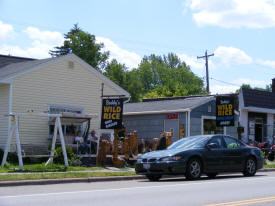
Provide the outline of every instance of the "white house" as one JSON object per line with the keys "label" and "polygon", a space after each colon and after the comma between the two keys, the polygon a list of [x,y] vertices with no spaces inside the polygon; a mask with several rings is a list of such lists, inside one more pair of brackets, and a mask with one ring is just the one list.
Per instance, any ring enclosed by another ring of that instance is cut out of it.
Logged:
{"label": "white house", "polygon": [[[11,125],[9,118],[4,116],[9,113],[23,113],[32,110],[35,112],[45,112],[56,113],[64,111],[77,113],[98,114],[98,118],[92,120],[91,127],[100,133],[100,121],[102,86],[104,82],[104,95],[123,95],[130,98],[129,93],[117,85],[74,54],[69,54],[60,57],[37,60],[32,59],[0,55],[0,148],[4,147]],[[19,129],[22,145],[43,145],[48,148],[51,130],[49,123],[49,119],[46,117],[33,118],[23,117],[19,119]]]}
{"label": "white house", "polygon": [[272,79],[272,92],[255,90],[251,89],[241,88],[239,95],[239,107],[240,115],[239,120],[240,124],[244,129],[244,131],[242,139],[246,142],[252,142],[256,141],[257,142],[261,142],[266,141],[270,143],[274,143],[275,137],[275,129],[274,125],[275,121],[275,79]]}

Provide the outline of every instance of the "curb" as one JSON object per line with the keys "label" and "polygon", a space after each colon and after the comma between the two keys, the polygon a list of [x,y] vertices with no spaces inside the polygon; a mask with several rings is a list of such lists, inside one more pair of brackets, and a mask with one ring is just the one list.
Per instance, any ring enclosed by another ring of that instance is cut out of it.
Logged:
{"label": "curb", "polygon": [[[53,179],[48,179],[28,180],[10,181],[6,181],[0,182],[0,187],[17,186],[37,185],[59,184],[68,183],[84,183],[99,182],[118,181],[135,180],[146,179],[145,176],[139,175],[134,175],[130,176],[116,176],[102,177],[98,177],[78,178],[73,178]],[[264,168],[266,169],[261,169],[257,171],[259,172],[271,172],[275,171],[275,168]]]}
{"label": "curb", "polygon": [[270,172],[275,171],[275,168],[265,168],[258,170],[258,172]]}
{"label": "curb", "polygon": [[17,186],[37,185],[59,184],[68,183],[82,183],[99,182],[118,181],[128,180],[132,180],[145,179],[145,177],[143,176],[138,175],[135,175],[131,176],[117,176],[103,177],[99,177],[79,178],[73,178],[53,179],[48,179],[30,180],[10,181],[6,181],[0,182],[0,187]]}

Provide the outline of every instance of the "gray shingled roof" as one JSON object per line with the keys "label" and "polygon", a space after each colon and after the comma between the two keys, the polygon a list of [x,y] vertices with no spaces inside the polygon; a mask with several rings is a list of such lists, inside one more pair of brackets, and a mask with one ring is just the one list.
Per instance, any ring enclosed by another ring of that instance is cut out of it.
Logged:
{"label": "gray shingled roof", "polygon": [[36,59],[28,58],[20,57],[5,55],[1,55],[0,53],[0,68],[4,67],[10,64],[15,63],[23,62],[28,61],[32,61]]}
{"label": "gray shingled roof", "polygon": [[128,103],[124,105],[124,112],[125,114],[130,113],[140,113],[144,112],[144,113],[148,112],[157,111],[163,111],[167,110],[169,113],[169,111],[185,109],[191,109],[196,107],[211,100],[215,100],[215,97],[211,96],[207,96],[203,97],[192,97],[184,99],[169,100],[157,101],[146,102],[134,103]]}
{"label": "gray shingled roof", "polygon": [[0,80],[3,79],[10,77],[12,75],[26,71],[29,69],[39,65],[40,64],[47,62],[51,60],[52,60],[52,58],[48,58],[48,59],[35,60],[31,61],[25,61],[17,63],[8,64],[7,66],[1,67],[0,68]]}
{"label": "gray shingled roof", "polygon": [[273,92],[262,91],[251,89],[242,88],[243,97],[244,101],[244,106],[247,107],[251,107],[249,106],[255,107],[271,109],[275,109],[275,93]]}

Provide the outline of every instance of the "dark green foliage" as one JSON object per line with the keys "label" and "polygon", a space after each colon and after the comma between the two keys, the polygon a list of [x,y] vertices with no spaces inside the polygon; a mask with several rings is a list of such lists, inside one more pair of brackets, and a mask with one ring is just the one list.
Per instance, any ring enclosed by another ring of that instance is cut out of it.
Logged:
{"label": "dark green foliage", "polygon": [[134,102],[140,101],[144,97],[153,98],[158,97],[177,96],[181,96],[203,94],[207,93],[203,87],[203,81],[193,73],[187,65],[179,59],[177,55],[171,53],[166,56],[160,56],[152,55],[147,57],[145,56],[137,69],[127,70],[125,65],[120,64],[115,60],[108,64],[105,70],[104,74],[131,94],[131,101]]}
{"label": "dark green foliage", "polygon": [[[253,89],[257,90],[262,91],[272,92],[272,87],[271,83],[270,85],[266,85],[266,88],[254,87],[254,88],[250,86],[252,85],[246,84],[242,84],[240,88]],[[235,91],[237,92],[235,93],[237,93],[241,90],[239,89]]]}
{"label": "dark green foliage", "polygon": [[101,43],[96,43],[96,39],[95,36],[87,32],[85,32],[81,29],[79,28],[77,24],[75,24],[73,28],[66,34],[64,36],[65,40],[62,46],[58,47],[55,47],[55,49],[50,51],[49,53],[54,57],[64,55],[71,53],[74,53],[93,67],[100,71],[104,68],[109,55],[109,53],[107,52],[103,52],[102,49],[105,46]]}
{"label": "dark green foliage", "polygon": [[[64,158],[63,154],[62,147],[57,147],[54,155],[54,163],[57,164],[64,164]],[[75,158],[75,154],[73,152],[72,148],[67,146],[66,147],[67,157],[69,162],[73,161]]]}

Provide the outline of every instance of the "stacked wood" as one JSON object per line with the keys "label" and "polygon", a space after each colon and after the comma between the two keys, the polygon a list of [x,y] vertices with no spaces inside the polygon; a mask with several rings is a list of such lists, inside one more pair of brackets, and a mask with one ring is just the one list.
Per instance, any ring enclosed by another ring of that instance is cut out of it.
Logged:
{"label": "stacked wood", "polygon": [[130,153],[134,155],[137,155],[138,153],[138,141],[137,132],[135,131],[133,132],[128,134],[129,140]]}
{"label": "stacked wood", "polygon": [[125,160],[119,157],[115,158],[113,156],[112,161],[114,167],[119,167],[120,168],[125,166]]}
{"label": "stacked wood", "polygon": [[106,140],[101,140],[100,139],[99,144],[97,159],[97,165],[100,166],[104,167],[106,163],[106,159],[107,151],[108,141]]}
{"label": "stacked wood", "polygon": [[125,137],[122,144],[122,154],[124,154],[126,160],[128,160],[130,156],[130,139],[127,137]]}
{"label": "stacked wood", "polygon": [[110,155],[112,151],[111,150],[111,146],[112,146],[110,141],[107,141],[106,146],[106,154],[109,155]]}
{"label": "stacked wood", "polygon": [[156,151],[157,149],[159,138],[153,138],[153,151]]}
{"label": "stacked wood", "polygon": [[164,132],[164,134],[166,137],[166,145],[167,147],[171,145],[172,143],[172,132]]}

